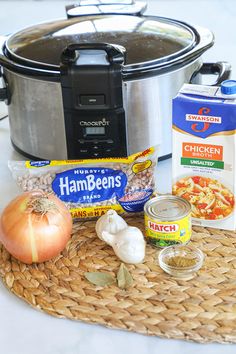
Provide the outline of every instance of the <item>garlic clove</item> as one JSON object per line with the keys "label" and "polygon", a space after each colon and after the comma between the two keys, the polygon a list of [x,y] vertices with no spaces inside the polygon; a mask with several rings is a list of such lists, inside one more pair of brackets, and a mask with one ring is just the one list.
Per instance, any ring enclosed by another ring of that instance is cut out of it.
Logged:
{"label": "garlic clove", "polygon": [[115,235],[108,232],[109,231],[104,230],[102,233],[102,240],[104,241],[111,246],[113,246],[114,243],[115,245],[115,240],[116,236]]}
{"label": "garlic clove", "polygon": [[122,230],[128,226],[124,219],[120,216],[119,216],[115,210],[111,209],[107,211],[107,213],[102,216],[97,220],[95,228],[96,232],[98,236],[101,240],[104,240],[102,235],[103,231],[107,231],[113,234],[114,234]]}
{"label": "garlic clove", "polygon": [[135,264],[141,263],[144,261],[145,255],[145,249],[146,245],[144,241],[143,243],[136,244],[135,246],[130,243],[123,244],[123,246],[121,247],[113,247],[115,253],[124,263]]}
{"label": "garlic clove", "polygon": [[105,242],[112,246],[114,251],[118,258],[120,258],[123,262],[133,264],[142,263],[144,259],[145,255],[145,250],[146,244],[142,232],[136,227],[128,226],[124,229],[115,234],[112,234],[104,230],[102,235]]}

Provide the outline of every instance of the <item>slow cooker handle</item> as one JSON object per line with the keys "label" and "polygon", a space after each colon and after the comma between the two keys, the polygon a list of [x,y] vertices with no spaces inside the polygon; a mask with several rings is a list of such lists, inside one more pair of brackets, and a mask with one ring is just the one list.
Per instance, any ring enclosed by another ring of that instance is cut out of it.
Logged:
{"label": "slow cooker handle", "polygon": [[117,15],[121,14],[122,15],[128,15],[141,16],[145,11],[147,7],[147,3],[142,1],[128,0],[118,0],[104,1],[100,0],[88,1],[80,1],[79,3],[66,6],[66,13],[68,18],[92,15],[110,15],[112,14]]}
{"label": "slow cooker handle", "polygon": [[[8,105],[10,102],[10,97],[9,93],[8,86],[6,79],[3,75],[2,71],[2,67],[0,64],[0,81],[4,82],[2,87],[0,87],[0,101],[6,101],[4,102]],[[7,37],[3,36],[0,36],[0,56],[2,53],[2,49],[1,49]]]}
{"label": "slow cooker handle", "polygon": [[125,61],[126,49],[122,46],[113,44],[105,43],[82,43],[76,44],[69,44],[63,51],[61,57],[61,63],[66,64],[74,62],[77,59],[77,55],[79,58],[79,51],[82,50],[102,50],[106,52],[108,57],[109,62],[113,64],[123,64]]}
{"label": "slow cooker handle", "polygon": [[1,65],[0,68],[0,80],[1,78],[4,84],[3,87],[0,87],[0,101],[5,101],[5,104],[8,105],[10,104],[10,97],[8,85],[6,78],[2,75],[1,69]]}
{"label": "slow cooker handle", "polygon": [[218,86],[225,80],[229,79],[231,74],[232,69],[231,65],[227,62],[225,62],[221,61],[223,62],[209,63],[203,63],[202,68],[201,66],[200,70],[193,74],[193,75],[190,81],[192,83],[194,83],[195,80],[197,75],[199,74],[204,75],[214,75],[218,74],[218,77],[216,81],[212,84],[210,85],[214,86]]}
{"label": "slow cooker handle", "polygon": [[7,99],[7,91],[6,87],[2,87],[4,88],[0,88],[0,101],[3,101]]}

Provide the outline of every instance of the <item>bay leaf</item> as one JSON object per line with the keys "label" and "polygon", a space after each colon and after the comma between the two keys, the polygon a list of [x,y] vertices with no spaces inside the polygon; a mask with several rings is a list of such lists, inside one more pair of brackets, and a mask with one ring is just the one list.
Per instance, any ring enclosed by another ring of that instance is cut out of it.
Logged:
{"label": "bay leaf", "polygon": [[101,272],[86,272],[85,275],[86,279],[90,282],[95,285],[102,286],[110,285],[116,282],[115,278],[113,276],[107,273]]}
{"label": "bay leaf", "polygon": [[121,264],[118,271],[117,276],[118,287],[122,289],[125,289],[133,285],[133,279],[129,271],[126,266],[122,263]]}

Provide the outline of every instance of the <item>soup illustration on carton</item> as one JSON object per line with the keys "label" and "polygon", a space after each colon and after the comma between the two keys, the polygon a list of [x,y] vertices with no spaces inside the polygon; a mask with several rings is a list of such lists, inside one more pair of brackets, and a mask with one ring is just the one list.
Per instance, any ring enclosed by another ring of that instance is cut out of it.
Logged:
{"label": "soup illustration on carton", "polygon": [[173,179],[172,193],[189,201],[192,209],[192,224],[220,228],[228,230],[236,230],[235,196],[236,186],[236,81],[231,80],[227,80],[219,87],[185,84],[181,89],[177,96],[173,99],[173,123],[172,127],[173,143],[172,175]]}

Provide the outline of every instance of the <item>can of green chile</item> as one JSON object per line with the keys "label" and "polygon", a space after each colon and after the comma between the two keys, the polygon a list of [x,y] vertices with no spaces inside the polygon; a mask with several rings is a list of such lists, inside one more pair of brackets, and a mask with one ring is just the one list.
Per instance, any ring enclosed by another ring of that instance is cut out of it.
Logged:
{"label": "can of green chile", "polygon": [[157,247],[164,247],[179,244],[187,244],[191,237],[191,206],[188,201],[180,197],[172,195],[162,195],[153,198],[146,202],[144,207],[145,229],[145,236],[147,242]]}

